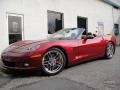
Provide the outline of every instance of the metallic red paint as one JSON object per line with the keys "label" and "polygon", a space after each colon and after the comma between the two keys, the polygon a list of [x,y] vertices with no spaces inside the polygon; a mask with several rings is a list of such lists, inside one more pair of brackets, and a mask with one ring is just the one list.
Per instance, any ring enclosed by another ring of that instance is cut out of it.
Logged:
{"label": "metallic red paint", "polygon": [[[9,69],[22,70],[31,70],[40,69],[41,67],[42,62],[42,58],[45,52],[47,52],[50,48],[55,47],[62,49],[67,56],[68,65],[78,64],[76,63],[90,59],[104,57],[105,52],[105,48],[106,48],[108,42],[112,42],[115,46],[116,42],[116,40],[114,36],[97,36],[92,39],[84,39],[68,40],[50,40],[32,41],[22,41],[15,43],[11,45],[6,49],[3,51],[2,56],[2,60],[4,64],[4,68],[5,67]],[[24,50],[27,49],[23,47],[30,47],[28,46],[32,45],[34,46],[35,44],[40,46],[35,50],[31,51]],[[29,64],[29,66],[24,66],[25,63]]]}

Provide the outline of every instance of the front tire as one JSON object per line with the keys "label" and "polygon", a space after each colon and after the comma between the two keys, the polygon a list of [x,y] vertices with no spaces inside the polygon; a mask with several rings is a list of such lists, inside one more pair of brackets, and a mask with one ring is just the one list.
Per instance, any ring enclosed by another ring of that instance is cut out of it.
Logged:
{"label": "front tire", "polygon": [[57,48],[52,48],[46,52],[43,56],[42,63],[42,69],[45,74],[50,75],[55,75],[62,71],[64,69],[66,61],[66,58],[63,52],[61,52],[63,51]]}
{"label": "front tire", "polygon": [[113,43],[111,42],[110,41],[107,45],[105,53],[105,57],[108,59],[111,59],[113,56],[115,51],[115,47]]}

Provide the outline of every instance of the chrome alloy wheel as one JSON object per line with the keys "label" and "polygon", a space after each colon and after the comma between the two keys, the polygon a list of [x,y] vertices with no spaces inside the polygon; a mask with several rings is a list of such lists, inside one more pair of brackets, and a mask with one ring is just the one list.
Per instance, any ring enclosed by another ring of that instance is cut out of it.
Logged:
{"label": "chrome alloy wheel", "polygon": [[113,57],[114,53],[114,46],[111,42],[109,44],[108,42],[106,53],[108,59],[109,57],[109,59]]}
{"label": "chrome alloy wheel", "polygon": [[50,50],[44,54],[42,62],[42,66],[45,72],[45,73],[50,74],[55,74],[61,71],[61,70],[64,66],[64,56],[62,52],[60,51],[62,50],[56,49],[52,49]]}

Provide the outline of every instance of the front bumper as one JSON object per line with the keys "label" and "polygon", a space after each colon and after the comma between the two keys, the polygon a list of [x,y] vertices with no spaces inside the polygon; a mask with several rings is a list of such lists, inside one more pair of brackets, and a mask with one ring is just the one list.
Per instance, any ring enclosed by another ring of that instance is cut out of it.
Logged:
{"label": "front bumper", "polygon": [[2,65],[4,69],[12,70],[16,71],[20,71],[24,72],[25,71],[30,72],[38,70],[40,70],[40,67],[28,67],[24,68],[20,67],[11,67],[3,65]]}
{"label": "front bumper", "polygon": [[40,60],[42,60],[41,56],[34,57],[30,58],[32,57],[28,55],[24,56],[17,57],[19,56],[15,57],[17,56],[12,56],[6,55],[8,56],[3,55],[5,56],[2,56],[2,60],[3,64],[2,66],[5,68],[12,70],[25,71],[32,71],[37,70],[41,68],[41,65],[42,61]]}

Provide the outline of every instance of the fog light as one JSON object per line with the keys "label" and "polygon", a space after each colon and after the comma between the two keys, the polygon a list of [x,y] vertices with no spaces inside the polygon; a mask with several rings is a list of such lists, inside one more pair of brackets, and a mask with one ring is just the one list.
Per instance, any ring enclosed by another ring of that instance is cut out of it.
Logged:
{"label": "fog light", "polygon": [[24,63],[24,66],[27,67],[30,65],[28,63]]}

